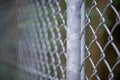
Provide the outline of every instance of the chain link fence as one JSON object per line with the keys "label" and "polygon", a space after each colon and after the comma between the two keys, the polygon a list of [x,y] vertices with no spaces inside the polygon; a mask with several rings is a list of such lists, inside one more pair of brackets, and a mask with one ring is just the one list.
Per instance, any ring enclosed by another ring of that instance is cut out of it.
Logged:
{"label": "chain link fence", "polygon": [[0,76],[0,80],[119,80],[120,78],[120,41],[119,43],[120,37],[120,1],[118,0],[61,0],[0,0]]}
{"label": "chain link fence", "polygon": [[0,68],[0,75],[1,73],[0,79],[3,80],[52,80],[65,79],[65,74],[66,68],[65,70],[66,58],[66,53],[65,49],[66,39],[66,14],[65,12],[66,8],[65,1],[59,0],[2,0],[0,3],[1,3],[0,8],[0,26],[1,24],[0,31],[0,60],[1,63]]}
{"label": "chain link fence", "polygon": [[86,0],[86,18],[85,22],[86,34],[86,38],[85,51],[86,49],[84,61],[83,63],[86,64],[83,66],[86,66],[85,74],[85,78],[88,80],[116,80],[114,79],[119,80],[120,78],[120,69],[119,71],[120,65],[120,41],[119,43],[120,37],[120,1],[118,0],[90,0],[92,1]]}

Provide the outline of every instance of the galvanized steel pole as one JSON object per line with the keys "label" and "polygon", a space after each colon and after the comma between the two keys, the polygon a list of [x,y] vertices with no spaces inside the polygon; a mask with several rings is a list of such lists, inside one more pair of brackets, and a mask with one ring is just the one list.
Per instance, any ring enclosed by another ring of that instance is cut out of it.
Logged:
{"label": "galvanized steel pole", "polygon": [[68,54],[67,59],[67,80],[80,80],[80,45],[81,47],[80,40],[80,30],[81,32],[80,27],[81,22],[80,19],[81,21],[80,12],[80,6],[81,0],[68,0],[67,5],[67,56]]}

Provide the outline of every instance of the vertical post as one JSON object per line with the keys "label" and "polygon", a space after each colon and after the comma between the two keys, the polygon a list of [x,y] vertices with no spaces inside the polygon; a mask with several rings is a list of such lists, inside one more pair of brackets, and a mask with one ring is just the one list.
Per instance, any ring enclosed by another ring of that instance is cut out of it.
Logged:
{"label": "vertical post", "polygon": [[[84,64],[83,63],[84,58],[85,54],[85,32],[84,28],[85,24],[84,26],[85,22],[84,23],[85,19],[85,6],[84,2],[82,3],[81,4],[81,15],[80,13],[81,17],[81,21],[80,28],[81,28],[80,33],[81,33],[80,40],[81,47],[79,48],[81,48],[80,55],[80,65]],[[80,80],[85,80],[84,78],[84,74],[85,70],[84,72],[85,69],[83,65],[80,70]]]}
{"label": "vertical post", "polygon": [[81,61],[80,56],[80,45],[81,47],[80,40],[80,33],[81,29],[80,31],[81,18],[80,15],[81,17],[80,12],[80,6],[81,0],[68,0],[67,5],[67,56],[68,54],[67,59],[67,80],[80,80],[80,59]]}

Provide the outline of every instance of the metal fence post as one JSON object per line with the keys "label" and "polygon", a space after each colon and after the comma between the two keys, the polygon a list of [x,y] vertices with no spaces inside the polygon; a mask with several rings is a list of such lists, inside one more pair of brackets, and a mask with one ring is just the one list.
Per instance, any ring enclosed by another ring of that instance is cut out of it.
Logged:
{"label": "metal fence post", "polygon": [[80,34],[81,32],[80,37],[80,45],[81,45],[80,49],[81,47],[80,52],[80,67],[81,65],[80,70],[80,80],[86,80],[84,79],[85,77],[84,76],[85,70],[84,66],[82,66],[84,61],[85,53],[85,29],[84,31],[85,23],[85,6],[84,2],[81,2],[81,13],[80,11],[81,15],[80,13],[81,18],[80,29]]}
{"label": "metal fence post", "polygon": [[81,22],[80,19],[81,21],[80,8],[81,10],[80,6],[81,0],[68,0],[67,5],[67,56],[68,54],[67,59],[67,80],[80,80],[80,69],[79,71],[80,67],[80,59],[81,61],[80,56],[80,45],[81,47],[80,40],[80,26]]}

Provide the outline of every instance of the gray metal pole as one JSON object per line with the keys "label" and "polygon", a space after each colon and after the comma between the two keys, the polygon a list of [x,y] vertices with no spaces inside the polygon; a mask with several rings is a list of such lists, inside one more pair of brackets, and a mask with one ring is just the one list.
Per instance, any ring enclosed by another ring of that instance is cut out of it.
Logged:
{"label": "gray metal pole", "polygon": [[85,55],[85,29],[84,31],[85,23],[85,6],[84,2],[82,3],[81,4],[81,23],[80,27],[81,29],[80,33],[81,33],[80,39],[81,43],[80,41],[81,46],[80,49],[81,47],[80,56],[80,65],[83,67],[81,67],[80,72],[80,80],[85,80],[84,74],[85,76],[85,70],[84,66],[82,66],[83,62]]}
{"label": "gray metal pole", "polygon": [[68,54],[67,59],[67,80],[80,80],[80,45],[81,47],[80,42],[80,25],[81,23],[80,18],[81,20],[80,13],[80,4],[81,0],[68,0],[67,5],[67,56]]}

